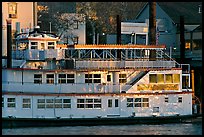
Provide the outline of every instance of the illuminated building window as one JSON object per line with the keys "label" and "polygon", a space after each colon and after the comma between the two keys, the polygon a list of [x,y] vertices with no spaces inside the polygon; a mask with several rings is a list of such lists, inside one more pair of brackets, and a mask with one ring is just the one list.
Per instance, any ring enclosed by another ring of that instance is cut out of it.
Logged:
{"label": "illuminated building window", "polygon": [[15,2],[9,2],[8,5],[8,10],[9,18],[17,18],[17,3]]}
{"label": "illuminated building window", "polygon": [[15,98],[7,98],[7,107],[11,108],[15,108],[16,106]]}
{"label": "illuminated building window", "polygon": [[186,50],[190,50],[191,43],[190,42],[186,42],[185,44],[185,48]]}
{"label": "illuminated building window", "polygon": [[23,103],[22,101],[23,105],[22,103],[22,108],[31,108],[31,99],[29,98],[23,98]]}

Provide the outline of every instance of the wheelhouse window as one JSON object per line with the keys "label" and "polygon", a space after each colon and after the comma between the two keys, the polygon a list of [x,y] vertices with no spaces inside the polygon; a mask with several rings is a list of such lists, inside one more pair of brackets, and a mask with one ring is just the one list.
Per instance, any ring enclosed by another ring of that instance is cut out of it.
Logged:
{"label": "wheelhouse window", "polygon": [[48,42],[48,49],[55,49],[55,42]]}
{"label": "wheelhouse window", "polygon": [[22,104],[22,108],[31,108],[31,99],[29,98],[23,98]]}
{"label": "wheelhouse window", "polygon": [[37,84],[42,84],[42,74],[34,74],[34,83]]}
{"label": "wheelhouse window", "polygon": [[54,74],[46,74],[46,80],[47,84],[54,84]]}
{"label": "wheelhouse window", "polygon": [[38,42],[31,42],[31,49],[38,49]]}
{"label": "wheelhouse window", "polygon": [[16,99],[14,98],[7,98],[7,107],[11,108],[15,108],[16,106]]}
{"label": "wheelhouse window", "polygon": [[165,74],[165,83],[173,83],[173,78],[172,74]]}

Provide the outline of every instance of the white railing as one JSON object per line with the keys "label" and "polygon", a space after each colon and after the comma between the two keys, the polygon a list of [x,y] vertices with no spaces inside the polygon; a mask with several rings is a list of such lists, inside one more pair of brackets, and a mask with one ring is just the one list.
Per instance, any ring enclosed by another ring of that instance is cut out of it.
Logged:
{"label": "white railing", "polygon": [[33,60],[44,60],[49,58],[64,59],[65,56],[63,55],[65,55],[64,50],[60,49],[56,49],[42,50],[38,50],[33,49],[29,50],[25,50],[19,51],[21,50],[13,51],[12,56],[13,58],[18,59]]}
{"label": "white railing", "polygon": [[145,61],[147,60],[141,61],[139,61],[135,60],[137,61],[76,61],[76,67],[77,69],[84,68],[98,68],[96,69],[105,68],[171,68],[176,66],[175,61],[165,61],[161,60],[151,61]]}
{"label": "white railing", "polygon": [[130,88],[131,85],[122,85],[116,84],[118,85],[109,84],[103,85],[105,84],[95,84],[89,83],[91,84],[84,83],[80,83],[74,84],[76,83],[70,84],[37,84],[26,82],[23,83],[19,82],[2,82],[2,92],[13,92],[22,93],[20,92],[27,93],[120,93],[123,91],[125,91]]}

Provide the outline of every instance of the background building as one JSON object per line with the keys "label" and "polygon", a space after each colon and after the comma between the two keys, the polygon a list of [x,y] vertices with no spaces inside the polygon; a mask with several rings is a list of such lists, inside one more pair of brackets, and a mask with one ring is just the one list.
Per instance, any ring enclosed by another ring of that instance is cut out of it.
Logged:
{"label": "background building", "polygon": [[2,2],[2,56],[7,56],[7,21],[5,20],[10,19],[12,22],[12,33],[13,39],[15,33],[20,33],[29,29],[33,28],[33,26],[37,25],[37,17],[36,2]]}

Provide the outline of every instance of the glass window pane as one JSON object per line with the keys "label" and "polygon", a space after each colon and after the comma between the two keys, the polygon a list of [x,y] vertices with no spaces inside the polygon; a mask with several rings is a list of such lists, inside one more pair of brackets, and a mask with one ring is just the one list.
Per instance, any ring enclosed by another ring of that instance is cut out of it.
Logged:
{"label": "glass window pane", "polygon": [[173,74],[173,80],[174,78],[173,82],[175,83],[179,83],[180,81],[180,74]]}
{"label": "glass window pane", "polygon": [[150,83],[157,83],[157,81],[156,76],[158,75],[154,74],[149,74],[149,77]]}
{"label": "glass window pane", "polygon": [[166,79],[166,83],[173,83],[173,81],[172,74],[167,74],[165,75]]}
{"label": "glass window pane", "polygon": [[164,83],[164,74],[157,74],[157,83]]}

